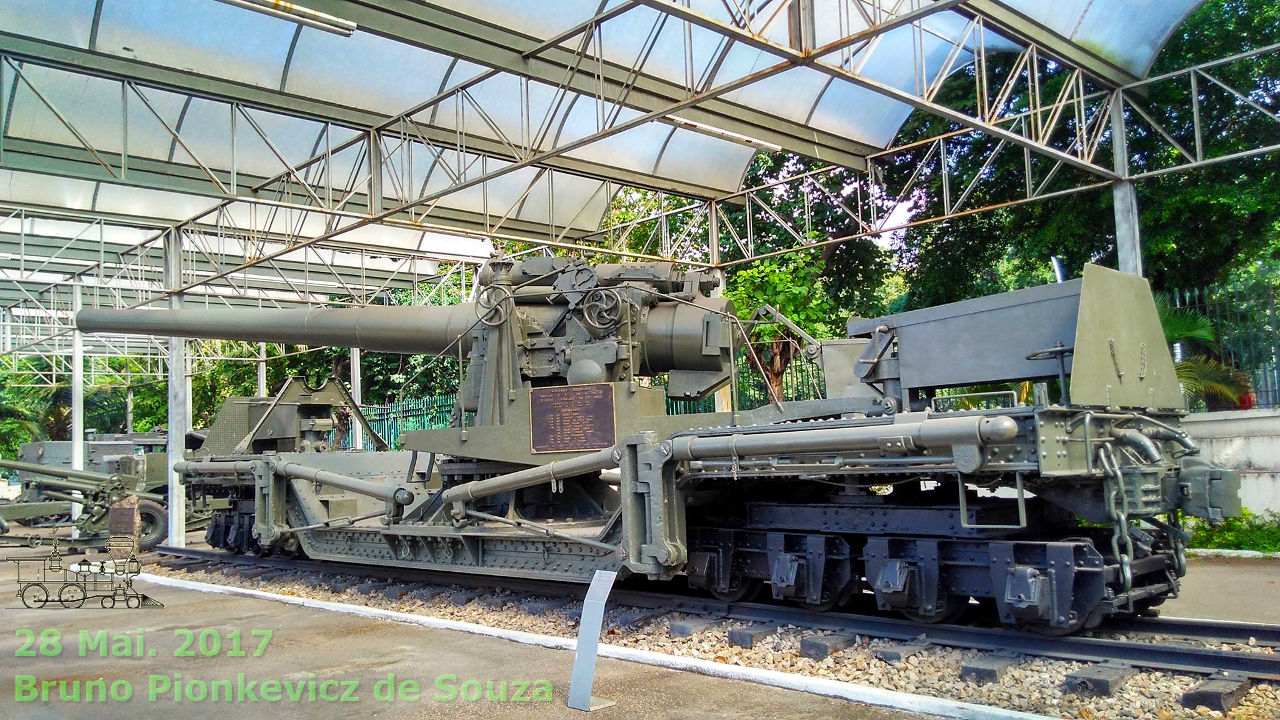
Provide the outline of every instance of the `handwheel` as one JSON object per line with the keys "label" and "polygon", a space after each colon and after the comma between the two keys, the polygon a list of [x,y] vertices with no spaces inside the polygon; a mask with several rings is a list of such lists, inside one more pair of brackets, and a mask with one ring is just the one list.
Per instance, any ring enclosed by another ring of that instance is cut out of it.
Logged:
{"label": "handwheel", "polygon": [[85,600],[85,590],[81,585],[75,584],[67,584],[62,587],[58,595],[58,601],[64,608],[73,609],[81,607]]}
{"label": "handwheel", "polygon": [[42,608],[49,601],[49,594],[47,589],[44,585],[36,583],[29,585],[22,590],[21,597],[24,606],[31,608]]}

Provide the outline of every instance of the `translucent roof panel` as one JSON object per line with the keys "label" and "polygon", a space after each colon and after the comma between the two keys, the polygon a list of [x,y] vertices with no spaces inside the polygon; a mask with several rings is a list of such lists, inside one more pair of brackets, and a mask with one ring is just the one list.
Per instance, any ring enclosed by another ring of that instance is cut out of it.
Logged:
{"label": "translucent roof panel", "polygon": [[1158,52],[1174,31],[1203,0],[1130,0],[1107,2],[1095,0],[1055,0],[1051,3],[1040,0],[1004,0],[1009,6],[1045,25],[1059,34],[1102,55],[1106,59],[1141,77],[1148,72]]}
{"label": "translucent roof panel", "polygon": [[181,193],[131,187],[17,171],[0,170],[0,202],[8,202],[139,217],[180,222],[208,209],[210,200]]}
{"label": "translucent roof panel", "polygon": [[[381,27],[360,27],[348,38],[215,0],[1,0],[0,30],[190,74],[190,93],[197,96],[203,77],[271,93],[277,111],[245,110],[232,133],[232,104],[139,85],[142,97],[130,96],[125,137],[118,81],[25,63],[21,70],[94,148],[116,154],[127,141],[130,157],[178,165],[186,183],[201,182],[200,163],[224,174],[233,164],[243,175],[272,177],[365,130],[356,120],[325,122],[312,111],[283,112],[298,100],[316,101],[381,117],[398,115],[488,70],[483,62],[510,69],[511,54],[555,37],[621,4],[623,0],[436,0],[399,6],[386,0],[360,0],[361,17],[385,17]],[[439,199],[434,208],[561,228],[595,230],[609,205],[607,175],[640,184],[646,177],[698,187],[708,196],[737,190],[753,152],[770,144],[694,120],[698,110],[674,112],[563,153],[578,174],[525,167]],[[393,158],[383,174],[384,207],[417,200],[511,164],[493,155],[523,157],[528,144],[547,151],[594,135],[606,124],[631,121],[653,106],[627,100],[627,108],[567,89],[565,72],[537,74],[524,81],[506,71],[449,96],[413,118],[435,137],[432,147],[417,140],[382,149]],[[781,62],[778,54],[667,14],[661,4],[633,5],[602,23],[598,34],[570,36],[559,47],[586,50],[631,73],[637,90],[655,87],[678,98],[690,88],[712,88]],[[812,68],[797,67],[719,97],[720,117],[733,118],[735,109],[775,118],[802,145],[818,133],[833,139],[826,147],[888,146],[911,111],[906,104]],[[1144,74],[1166,39],[1202,0],[1002,0],[1012,11],[1138,75]],[[850,52],[848,71],[897,90],[919,93],[915,62],[924,60],[924,83],[964,67],[974,56],[969,16],[962,6],[928,15],[917,27],[899,27]],[[214,208],[217,198],[9,171],[0,176],[0,200],[182,219]],[[27,86],[15,82],[8,97],[8,138],[80,151],[78,140]],[[774,45],[787,46],[789,0],[673,2],[730,27],[744,10],[753,13],[752,30]],[[866,29],[875,8],[861,0],[813,0],[819,46]],[[475,21],[464,41],[418,25],[413,16],[443,10]],[[362,175],[363,150],[352,148],[334,154],[329,178],[338,182]],[[988,28],[986,50],[1016,50],[1020,44]],[[281,216],[304,232],[323,233],[322,218]],[[896,3],[897,12],[927,6],[927,0]],[[576,82],[589,77],[593,61],[583,61]],[[344,3],[325,3],[321,9],[340,11]],[[315,166],[304,171],[313,182],[319,177]]]}

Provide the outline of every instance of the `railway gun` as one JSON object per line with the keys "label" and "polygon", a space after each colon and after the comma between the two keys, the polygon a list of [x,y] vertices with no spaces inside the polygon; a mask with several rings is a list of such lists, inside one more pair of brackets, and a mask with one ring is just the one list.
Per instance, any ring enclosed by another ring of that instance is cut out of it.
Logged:
{"label": "railway gun", "polygon": [[[874,319],[851,318],[845,338],[814,343],[805,352],[824,369],[825,399],[769,403],[753,410],[667,415],[666,399],[699,400],[736,381],[734,357],[744,346],[742,327],[712,274],[663,263],[591,265],[574,258],[494,259],[485,267],[475,301],[456,306],[289,310],[81,310],[80,330],[360,347],[365,350],[457,357],[466,368],[449,428],[403,432],[404,453],[316,453],[334,414],[333,390],[295,385],[231,453],[203,454],[176,464],[191,497],[213,514],[209,543],[235,552],[298,552],[317,559],[587,583],[599,568],[661,580],[679,576],[718,598],[737,599],[760,593],[823,609],[871,592],[879,606],[926,624],[952,619],[975,599],[1006,623],[1057,635],[1096,625],[1107,617],[1142,613],[1176,594],[1185,569],[1186,516],[1216,522],[1239,513],[1238,474],[1206,460],[1178,424],[1185,405],[1146,280],[1090,265],[1081,279]],[[965,392],[966,388],[1027,382],[1035,392]]]}

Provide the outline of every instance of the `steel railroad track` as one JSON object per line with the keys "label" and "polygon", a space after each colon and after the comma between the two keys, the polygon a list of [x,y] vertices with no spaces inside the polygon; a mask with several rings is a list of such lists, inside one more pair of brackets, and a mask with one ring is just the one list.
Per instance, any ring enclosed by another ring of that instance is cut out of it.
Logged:
{"label": "steel railroad track", "polygon": [[[610,595],[610,604],[698,615],[724,620],[783,625],[894,640],[922,641],[942,646],[1091,663],[1119,663],[1137,668],[1213,676],[1228,675],[1266,682],[1280,681],[1280,653],[1225,650],[1174,643],[1165,644],[1082,636],[1055,637],[1000,628],[942,624],[924,625],[904,619],[871,615],[813,611],[797,607],[751,602],[725,602],[712,599],[619,587]],[[156,555],[229,566],[251,566],[291,572],[351,576],[409,584],[455,586],[520,594],[583,598],[587,586],[554,581],[492,577],[423,570],[231,554],[220,551],[161,546]],[[1105,626],[1106,631],[1146,633],[1185,639],[1210,640],[1226,643],[1246,643],[1251,639],[1259,644],[1280,646],[1280,625],[1189,619],[1140,618]]]}

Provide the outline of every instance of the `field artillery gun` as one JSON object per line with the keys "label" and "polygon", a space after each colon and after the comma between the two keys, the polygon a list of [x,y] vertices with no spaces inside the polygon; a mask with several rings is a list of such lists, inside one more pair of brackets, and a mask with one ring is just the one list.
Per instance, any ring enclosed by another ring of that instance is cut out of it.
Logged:
{"label": "field artillery gun", "polygon": [[[53,516],[52,508],[70,507],[73,502],[82,505],[81,514],[70,524],[79,531],[74,539],[60,539],[63,543],[75,548],[105,548],[109,539],[108,517],[111,507],[130,496],[138,497],[139,529],[138,547],[145,552],[152,549],[168,536],[166,496],[137,489],[143,482],[136,476],[125,474],[108,474],[0,459],[0,468],[22,472],[30,478],[28,482],[37,486],[42,500],[0,504],[0,520],[5,522],[0,529],[0,545],[30,545],[34,536],[7,536],[8,522]],[[199,527],[210,518],[193,512],[188,521],[188,528]]]}
{"label": "field artillery gun", "polygon": [[[710,296],[715,278],[662,263],[590,266],[573,258],[491,261],[476,302],[447,308],[371,308],[292,311],[81,311],[81,330],[357,346],[367,350],[456,356],[467,365],[451,428],[404,432],[400,442],[413,453],[400,471],[362,477],[309,465],[309,457],[260,456],[186,461],[178,467],[192,491],[216,498],[224,524],[238,529],[213,543],[237,551],[297,550],[317,559],[586,582],[598,568],[658,579],[682,576],[722,599],[744,598],[767,585],[774,598],[827,608],[861,594],[922,623],[952,619],[975,598],[993,605],[1001,621],[1051,633],[1073,632],[1110,616],[1145,611],[1176,592],[1185,569],[1183,515],[1218,520],[1239,512],[1237,475],[1197,457],[1197,448],[1177,426],[1184,404],[1149,288],[1141,279],[1090,265],[1079,280],[870,320],[851,319],[847,338],[816,343],[810,353],[825,370],[826,399],[768,404],[749,411],[666,415],[665,398],[699,399],[732,382],[742,333],[728,301]],[[975,386],[1026,381],[1035,385],[1031,397],[972,391]],[[362,497],[367,513],[333,503]]]}
{"label": "field artillery gun", "polygon": [[[106,433],[86,431],[86,438],[83,442],[84,469],[107,474],[116,473],[119,460],[144,455],[163,455],[166,439],[164,432]],[[15,459],[21,462],[57,468],[70,468],[72,461],[72,445],[70,441],[40,440],[22,444]],[[43,507],[49,511],[48,515],[37,517],[27,517],[17,520],[19,524],[31,526],[70,525],[70,503],[50,501]],[[13,502],[30,503],[48,499],[42,495],[39,479],[46,475],[20,472],[16,476],[22,488]],[[156,480],[144,487],[140,485],[137,489],[155,492],[165,492],[167,479],[162,471]],[[156,465],[163,471],[165,461],[159,460]]]}

